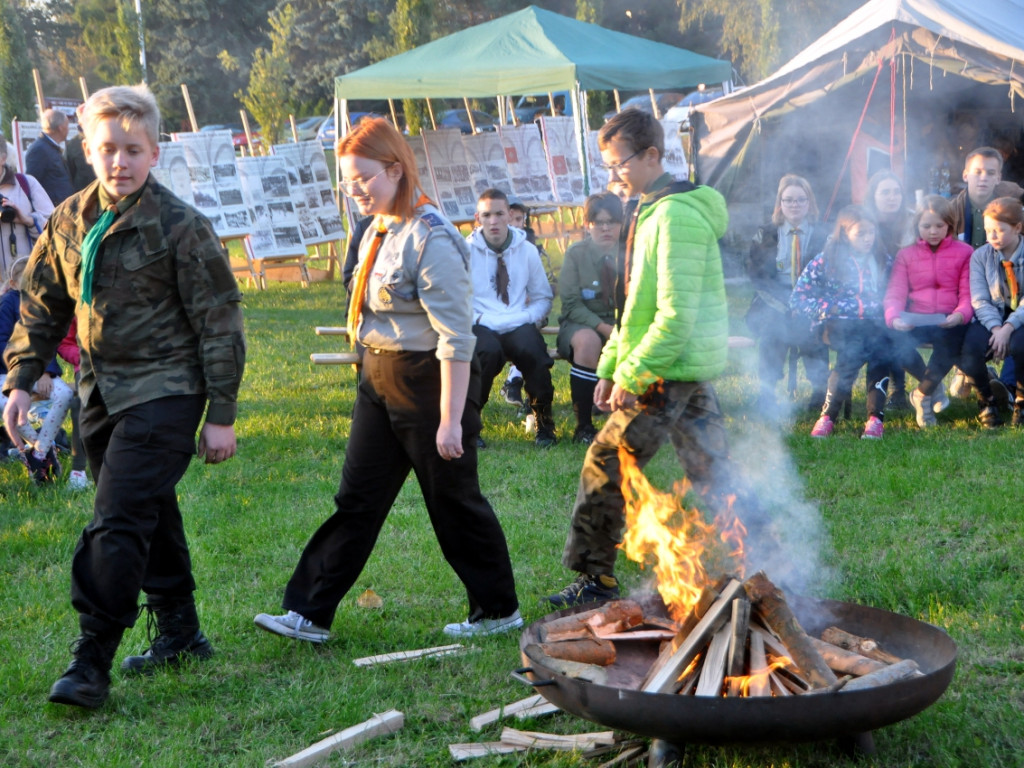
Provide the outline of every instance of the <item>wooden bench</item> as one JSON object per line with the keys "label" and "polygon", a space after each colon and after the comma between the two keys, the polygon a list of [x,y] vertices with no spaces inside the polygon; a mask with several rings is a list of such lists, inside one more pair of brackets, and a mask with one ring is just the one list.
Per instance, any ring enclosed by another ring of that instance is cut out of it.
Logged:
{"label": "wooden bench", "polygon": [[[358,354],[354,351],[346,352],[322,353],[313,353],[309,356],[313,365],[355,365],[358,361]],[[321,336],[348,336],[347,327],[325,326],[315,326],[315,334]],[[754,340],[744,336],[729,336],[729,349],[749,347],[754,345]],[[558,336],[558,326],[546,326],[541,329],[541,333],[546,336]],[[562,359],[557,350],[549,347],[548,352],[554,361]]]}

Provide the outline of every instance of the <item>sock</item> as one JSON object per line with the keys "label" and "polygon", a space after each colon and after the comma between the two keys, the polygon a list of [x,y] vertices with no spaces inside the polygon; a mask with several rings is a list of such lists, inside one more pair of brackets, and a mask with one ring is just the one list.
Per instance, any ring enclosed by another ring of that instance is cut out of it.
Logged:
{"label": "sock", "polygon": [[573,363],[570,369],[570,391],[573,408],[578,427],[592,426],[592,412],[594,392],[596,388],[597,380],[596,370]]}
{"label": "sock", "polygon": [[613,588],[618,586],[617,578],[612,575],[599,575],[597,578],[601,585],[606,588]]}

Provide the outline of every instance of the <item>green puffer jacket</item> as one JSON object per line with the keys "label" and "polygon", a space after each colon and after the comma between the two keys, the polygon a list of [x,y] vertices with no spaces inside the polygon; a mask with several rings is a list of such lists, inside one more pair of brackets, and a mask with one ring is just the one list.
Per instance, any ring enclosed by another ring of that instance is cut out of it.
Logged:
{"label": "green puffer jacket", "polygon": [[640,395],[657,381],[707,381],[723,373],[728,349],[728,318],[722,263],[717,240],[726,232],[728,214],[724,198],[711,187],[698,187],[692,191],[667,195],[646,206],[644,201],[657,193],[650,193],[640,200],[641,209],[635,234],[629,293],[620,323],[605,346],[598,367],[599,378],[610,379],[629,392]]}

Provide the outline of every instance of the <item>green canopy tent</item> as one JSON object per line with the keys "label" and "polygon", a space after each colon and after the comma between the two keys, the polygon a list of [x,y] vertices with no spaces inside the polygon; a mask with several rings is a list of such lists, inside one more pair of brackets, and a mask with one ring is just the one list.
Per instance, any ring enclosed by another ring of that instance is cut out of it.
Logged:
{"label": "green canopy tent", "polygon": [[730,80],[732,64],[672,46],[617,32],[531,6],[506,16],[471,27],[335,79],[335,90],[338,107],[335,112],[340,136],[348,99],[475,98],[569,91],[577,108],[572,109],[579,137],[586,119],[586,90],[626,90],[677,89]]}

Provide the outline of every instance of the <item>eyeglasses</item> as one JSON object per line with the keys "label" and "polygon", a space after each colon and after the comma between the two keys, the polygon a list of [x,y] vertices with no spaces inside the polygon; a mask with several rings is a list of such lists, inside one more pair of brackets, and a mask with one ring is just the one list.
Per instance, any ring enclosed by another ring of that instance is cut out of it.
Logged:
{"label": "eyeglasses", "polygon": [[620,226],[621,222],[616,221],[612,220],[595,220],[588,222],[588,225],[596,229],[599,228],[612,228]]}
{"label": "eyeglasses", "polygon": [[787,205],[802,205],[808,203],[808,198],[806,197],[795,198],[789,197],[785,197],[781,199],[781,203]]}
{"label": "eyeglasses", "polygon": [[597,167],[608,172],[614,172],[617,174],[621,172],[628,162],[643,152],[645,150],[637,150],[631,155],[623,160],[616,163],[607,164],[601,163]]}
{"label": "eyeglasses", "polygon": [[360,190],[364,192],[368,191],[369,185],[379,176],[387,170],[390,166],[386,166],[369,178],[363,179],[346,180],[342,179],[337,183],[348,196],[356,196],[356,190]]}

